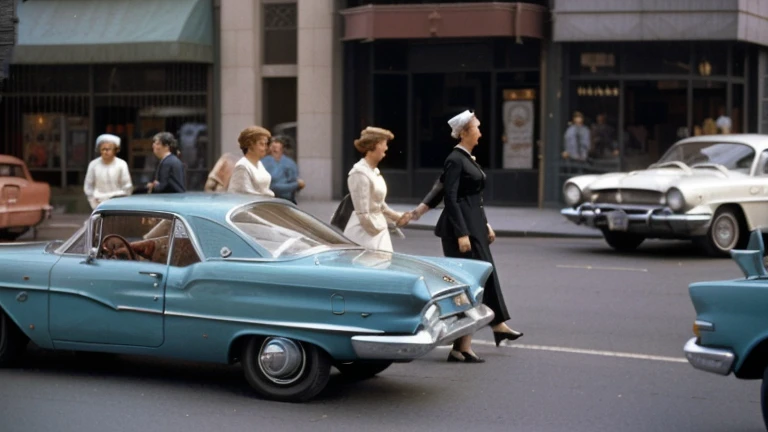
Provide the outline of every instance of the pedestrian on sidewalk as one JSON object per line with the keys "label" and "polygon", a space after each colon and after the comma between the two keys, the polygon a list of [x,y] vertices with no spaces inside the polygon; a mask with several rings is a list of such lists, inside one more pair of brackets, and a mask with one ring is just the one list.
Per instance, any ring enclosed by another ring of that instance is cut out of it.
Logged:
{"label": "pedestrian on sidewalk", "polygon": [[298,177],[298,168],[294,160],[284,154],[289,138],[283,135],[271,137],[269,147],[269,154],[263,158],[262,163],[271,176],[270,189],[274,192],[276,197],[285,199],[296,204],[296,195],[298,191],[304,188],[305,184],[303,180]]}
{"label": "pedestrian on sidewalk", "polygon": [[249,126],[241,131],[237,141],[244,156],[235,164],[228,186],[227,192],[250,194],[271,197],[276,196],[270,188],[271,176],[264,166],[261,160],[266,156],[268,144],[271,134],[267,129],[259,126]]}
{"label": "pedestrian on sidewalk", "polygon": [[354,146],[363,156],[360,161],[355,164],[348,175],[348,187],[354,210],[349,219],[344,230],[344,235],[367,249],[380,250],[393,252],[388,223],[392,222],[398,227],[406,225],[410,220],[411,216],[410,212],[400,213],[393,210],[386,204],[387,185],[377,166],[385,156],[388,148],[387,142],[395,137],[389,130],[374,127],[368,127],[361,132],[360,138],[354,141]]}
{"label": "pedestrian on sidewalk", "polygon": [[124,160],[115,155],[119,153],[121,139],[117,136],[109,134],[102,134],[96,140],[96,153],[101,155],[89,163],[84,184],[84,192],[93,210],[103,201],[116,197],[130,195],[133,190],[133,186],[127,164]]}
{"label": "pedestrian on sidewalk", "polygon": [[185,170],[184,165],[179,158],[180,153],[178,149],[178,144],[172,133],[168,132],[159,132],[153,138],[152,151],[159,161],[154,174],[153,181],[140,185],[133,194],[183,193],[186,191],[186,187]]}
{"label": "pedestrian on sidewalk", "polygon": [[[510,318],[505,303],[490,248],[490,244],[495,241],[495,234],[487,219],[483,206],[483,194],[486,178],[485,173],[472,155],[472,150],[478,145],[479,139],[482,135],[479,130],[480,122],[474,114],[467,110],[450,119],[448,123],[452,130],[451,136],[459,141],[445,161],[443,173],[422,203],[412,211],[416,220],[427,211],[430,206],[435,207],[443,198],[445,206],[435,227],[435,234],[441,238],[443,251],[446,257],[475,259],[485,261],[494,265],[493,271],[486,282],[483,301],[495,314],[494,320],[490,323],[497,347],[502,340],[516,340],[524,334],[509,327],[505,322]],[[473,352],[471,348],[472,335],[467,335],[455,341],[448,358],[449,362],[481,363],[485,361]]]}

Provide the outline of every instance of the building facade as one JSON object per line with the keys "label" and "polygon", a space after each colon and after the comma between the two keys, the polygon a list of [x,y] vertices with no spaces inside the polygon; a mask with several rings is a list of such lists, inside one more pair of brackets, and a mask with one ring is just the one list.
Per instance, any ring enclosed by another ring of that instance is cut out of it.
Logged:
{"label": "building facade", "polygon": [[11,54],[16,41],[17,18],[16,15],[16,0],[0,0],[0,90],[4,81],[7,77]]}
{"label": "building facade", "polygon": [[[352,144],[362,128],[373,125],[390,129],[396,135],[382,164],[391,200],[414,203],[421,199],[439,173],[445,156],[457,142],[450,137],[447,119],[465,109],[473,109],[480,119],[483,136],[475,154],[488,175],[486,200],[494,205],[559,206],[564,179],[577,173],[639,169],[658,159],[677,139],[700,133],[717,133],[717,118],[728,116],[732,132],[768,133],[768,2],[729,0],[670,0],[663,2],[632,0],[425,1],[421,0],[165,0],[104,0],[99,8],[88,8],[89,0],[49,0],[18,3],[19,37],[0,104],[0,151],[24,157],[36,177],[60,188],[81,184],[87,162],[94,156],[92,142],[96,135],[109,131],[125,137],[124,152],[137,182],[152,174],[154,160],[148,153],[148,137],[156,130],[168,130],[179,135],[192,189],[201,189],[205,175],[223,152],[240,153],[236,138],[242,129],[254,123],[294,138],[292,153],[307,184],[299,199],[338,199],[346,193],[346,174],[359,157]],[[566,153],[564,136],[574,111],[580,111],[590,132],[588,155],[582,159]],[[84,24],[107,20],[120,27]]]}

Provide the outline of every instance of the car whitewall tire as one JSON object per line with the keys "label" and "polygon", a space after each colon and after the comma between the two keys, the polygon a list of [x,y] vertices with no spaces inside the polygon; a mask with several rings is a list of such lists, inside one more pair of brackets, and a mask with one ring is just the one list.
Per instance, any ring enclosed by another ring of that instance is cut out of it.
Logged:
{"label": "car whitewall tire", "polygon": [[13,321],[0,308],[0,367],[5,367],[12,366],[16,363],[23,353],[28,341],[27,337],[18,329]]}
{"label": "car whitewall tire", "polygon": [[269,399],[288,402],[303,402],[311,399],[323,390],[329,381],[331,364],[331,359],[325,351],[311,344],[286,338],[272,337],[252,337],[246,345],[241,360],[246,378],[250,385],[262,396]]}

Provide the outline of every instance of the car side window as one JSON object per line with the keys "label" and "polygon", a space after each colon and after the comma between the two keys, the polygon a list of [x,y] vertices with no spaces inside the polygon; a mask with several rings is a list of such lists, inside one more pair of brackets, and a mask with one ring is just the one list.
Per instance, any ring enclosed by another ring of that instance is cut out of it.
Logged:
{"label": "car side window", "polygon": [[171,266],[184,267],[200,262],[201,260],[188,234],[187,229],[182,221],[177,218],[174,223],[172,250],[171,253]]}
{"label": "car side window", "polygon": [[68,247],[64,253],[69,254],[73,254],[82,255],[86,254],[86,233],[84,230],[73,243]]}
{"label": "car side window", "polygon": [[101,228],[97,246],[98,250],[97,259],[108,259],[142,261],[149,261],[167,265],[172,222],[171,218],[154,215],[128,214],[105,214],[101,219]]}

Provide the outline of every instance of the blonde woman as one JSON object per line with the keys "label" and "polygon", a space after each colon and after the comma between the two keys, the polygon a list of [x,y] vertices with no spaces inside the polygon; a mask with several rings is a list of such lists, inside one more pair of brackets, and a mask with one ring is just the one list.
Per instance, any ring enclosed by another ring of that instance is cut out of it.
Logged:
{"label": "blonde woman", "polygon": [[229,181],[227,192],[240,193],[274,197],[274,193],[270,188],[271,176],[260,161],[267,153],[268,143],[271,136],[269,131],[259,126],[250,126],[241,131],[238,140],[240,148],[244,156],[236,163]]}
{"label": "blonde woman", "polygon": [[388,148],[387,142],[395,137],[389,130],[373,127],[368,127],[361,132],[360,138],[354,141],[355,148],[363,155],[362,159],[352,167],[348,177],[348,187],[354,210],[344,230],[344,234],[349,238],[367,249],[371,249],[392,252],[393,249],[389,232],[388,223],[392,222],[399,226],[407,224],[411,217],[410,213],[402,214],[391,209],[386,203],[387,186],[377,166],[385,156]]}

